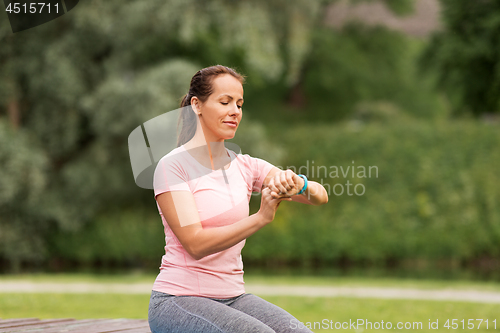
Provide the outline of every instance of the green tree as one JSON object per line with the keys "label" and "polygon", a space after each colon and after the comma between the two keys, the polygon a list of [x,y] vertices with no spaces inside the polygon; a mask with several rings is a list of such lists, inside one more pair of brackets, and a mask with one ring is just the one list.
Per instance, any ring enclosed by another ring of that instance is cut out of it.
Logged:
{"label": "green tree", "polygon": [[498,113],[500,109],[500,51],[500,2],[493,0],[441,0],[442,10],[443,30],[434,35],[422,60],[423,68],[429,70],[437,70],[439,77],[439,85],[450,97],[456,114],[470,113],[477,116],[486,113]]}
{"label": "green tree", "polygon": [[[67,15],[40,26],[13,35],[6,19],[0,22],[0,151],[2,181],[0,191],[0,256],[18,268],[26,260],[41,261],[52,252],[47,236],[57,231],[77,232],[97,215],[111,207],[152,204],[152,194],[135,186],[128,157],[127,136],[134,128],[145,121],[178,107],[179,99],[187,90],[190,78],[200,68],[219,63],[237,68],[248,76],[246,96],[275,82],[291,88],[300,78],[304,60],[311,49],[311,32],[321,24],[324,6],[333,1],[311,0],[264,0],[243,1],[221,0],[156,0],[146,1],[90,0],[81,3]],[[398,10],[404,9],[403,2],[384,0]]]}
{"label": "green tree", "polygon": [[302,60],[308,51],[309,33],[316,22],[323,2],[319,0],[232,1],[228,0],[210,1],[197,0],[107,1],[82,1],[75,10],[51,22],[13,35],[7,20],[0,21],[0,171],[0,257],[8,260],[14,269],[19,269],[23,260],[39,261],[47,257],[51,250],[46,238],[55,231],[76,232],[101,212],[112,206],[151,203],[152,193],[138,188],[134,183],[128,155],[127,136],[136,126],[156,116],[177,108],[183,94],[187,91],[191,77],[200,68],[218,63],[234,67],[248,75],[252,87],[280,80],[293,84],[297,79]]}

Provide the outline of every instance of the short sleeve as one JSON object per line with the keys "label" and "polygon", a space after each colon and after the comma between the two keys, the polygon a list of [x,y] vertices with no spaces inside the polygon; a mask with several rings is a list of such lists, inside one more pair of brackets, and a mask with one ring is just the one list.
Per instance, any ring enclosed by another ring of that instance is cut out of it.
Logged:
{"label": "short sleeve", "polygon": [[188,183],[188,176],[182,165],[178,160],[166,156],[161,159],[156,167],[154,174],[153,182],[154,192],[155,197],[160,194],[165,192],[182,190],[191,191]]}
{"label": "short sleeve", "polygon": [[274,165],[262,159],[254,157],[250,157],[250,163],[253,175],[253,183],[252,192],[260,192],[264,181],[269,172],[273,169]]}

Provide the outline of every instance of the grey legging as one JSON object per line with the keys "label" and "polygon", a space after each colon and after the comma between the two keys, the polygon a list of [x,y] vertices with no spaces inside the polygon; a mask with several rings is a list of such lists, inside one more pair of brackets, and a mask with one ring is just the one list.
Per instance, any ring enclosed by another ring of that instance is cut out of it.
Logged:
{"label": "grey legging", "polygon": [[255,295],[247,293],[228,299],[221,299],[193,296],[176,296],[152,290],[149,307],[148,318],[152,333],[165,333],[169,332],[184,333],[249,333],[254,332],[271,333],[298,332],[296,333],[313,332],[301,325],[297,325],[298,320],[286,311],[275,305]]}

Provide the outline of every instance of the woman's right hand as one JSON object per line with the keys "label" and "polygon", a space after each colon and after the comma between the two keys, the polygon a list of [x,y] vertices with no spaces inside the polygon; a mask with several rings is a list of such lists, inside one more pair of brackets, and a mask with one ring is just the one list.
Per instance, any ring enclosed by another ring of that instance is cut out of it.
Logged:
{"label": "woman's right hand", "polygon": [[275,198],[271,195],[272,191],[269,187],[265,187],[261,193],[261,204],[259,209],[258,214],[262,216],[266,224],[272,222],[274,219],[276,211],[281,201],[285,200],[288,201],[292,201],[292,197],[285,197]]}

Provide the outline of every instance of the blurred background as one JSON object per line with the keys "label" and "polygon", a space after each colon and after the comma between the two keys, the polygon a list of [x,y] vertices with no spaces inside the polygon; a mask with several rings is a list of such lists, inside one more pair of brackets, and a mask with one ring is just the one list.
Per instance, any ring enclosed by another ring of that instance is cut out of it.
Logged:
{"label": "blurred background", "polygon": [[[79,3],[71,12],[49,23],[13,34],[5,12],[0,19],[0,272],[5,276],[36,273],[143,274],[153,283],[164,253],[164,233],[152,191],[136,187],[128,154],[127,137],[133,129],[147,120],[178,107],[193,74],[201,68],[217,64],[233,67],[247,76],[243,120],[234,139],[244,152],[284,168],[307,166],[307,178],[322,183],[329,193],[329,203],[319,207],[289,203],[280,206],[275,221],[248,239],[242,254],[248,276],[304,276],[449,280],[495,282],[500,281],[500,93],[500,2],[493,0],[395,0],[365,1],[277,0],[219,1],[187,0],[116,1],[88,0]],[[258,210],[261,196],[252,196],[251,214]],[[365,190],[362,195],[352,194],[357,183]],[[379,172],[368,175],[368,166],[375,166]],[[367,170],[365,178],[357,173],[363,165]],[[328,174],[315,170],[319,165],[327,168]],[[356,174],[339,171],[356,167]],[[346,183],[354,184],[348,196]]]}

